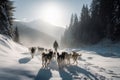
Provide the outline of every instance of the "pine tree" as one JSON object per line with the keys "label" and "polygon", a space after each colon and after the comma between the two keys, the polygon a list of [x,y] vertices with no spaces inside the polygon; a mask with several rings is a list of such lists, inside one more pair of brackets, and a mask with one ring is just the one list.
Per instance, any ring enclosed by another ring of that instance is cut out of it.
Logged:
{"label": "pine tree", "polygon": [[70,27],[74,26],[73,25],[73,13],[71,16],[69,28]]}
{"label": "pine tree", "polygon": [[77,25],[78,23],[78,18],[76,13],[74,16],[74,18],[73,25]]}
{"label": "pine tree", "polygon": [[72,29],[70,32],[71,38],[71,46],[77,46],[77,29],[79,22],[77,15],[78,14],[74,14],[73,24]]}
{"label": "pine tree", "polygon": [[73,46],[74,46],[76,37],[75,35],[76,31],[76,27],[78,23],[78,19],[77,14],[72,14],[71,16],[70,23],[69,27],[67,27],[64,33],[64,34],[61,39],[62,44],[63,44],[70,47]]}
{"label": "pine tree", "polygon": [[[90,12],[91,10],[91,28],[92,32],[91,33],[93,40],[92,38],[92,43],[97,43],[98,42],[105,37],[105,30],[106,30],[105,26],[104,21],[101,17],[100,14],[101,16],[100,12],[101,14],[100,10],[101,6],[101,0],[93,0],[92,2]],[[104,17],[105,17],[105,16],[104,15]]]}
{"label": "pine tree", "polygon": [[115,39],[115,41],[119,41],[120,39],[120,0],[115,0],[114,3],[114,10],[113,14],[114,16],[112,18],[112,23],[114,24],[114,28],[111,30],[112,34],[111,40],[112,38],[113,42]]}
{"label": "pine tree", "polygon": [[15,41],[19,43],[19,32],[17,27],[15,28],[15,32],[14,41]]}
{"label": "pine tree", "polygon": [[100,15],[102,22],[103,26],[102,27],[104,28],[105,32],[105,37],[110,38],[112,34],[113,34],[111,30],[113,30],[114,24],[112,21],[112,19],[114,15],[113,16],[114,8],[114,1],[116,0],[101,0],[100,3]]}
{"label": "pine tree", "polygon": [[76,32],[78,33],[76,34],[77,36],[78,41],[80,42],[81,40],[81,43],[88,41],[89,34],[87,33],[89,33],[90,23],[90,15],[89,10],[87,5],[85,5],[87,6],[83,5],[80,18],[79,25],[76,30],[78,30]]}
{"label": "pine tree", "polygon": [[14,7],[12,5],[13,2],[9,0],[0,0],[0,25],[1,25],[0,29],[0,33],[11,37],[13,36],[13,30],[11,26],[12,25],[13,17],[12,18],[13,14],[13,11]]}

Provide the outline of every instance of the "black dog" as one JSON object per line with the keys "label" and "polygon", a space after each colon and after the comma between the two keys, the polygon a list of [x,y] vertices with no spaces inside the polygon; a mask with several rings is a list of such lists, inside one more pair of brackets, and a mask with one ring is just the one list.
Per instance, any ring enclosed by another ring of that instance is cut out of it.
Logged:
{"label": "black dog", "polygon": [[53,51],[49,51],[49,53],[47,55],[44,51],[42,54],[42,67],[46,67],[50,62],[52,59],[53,55]]}
{"label": "black dog", "polygon": [[57,51],[57,58],[58,66],[61,67],[64,62],[65,58],[66,52],[62,52],[62,54],[59,54]]}
{"label": "black dog", "polygon": [[30,49],[29,47],[31,54],[32,58],[33,58],[35,53],[36,47],[31,47]]}

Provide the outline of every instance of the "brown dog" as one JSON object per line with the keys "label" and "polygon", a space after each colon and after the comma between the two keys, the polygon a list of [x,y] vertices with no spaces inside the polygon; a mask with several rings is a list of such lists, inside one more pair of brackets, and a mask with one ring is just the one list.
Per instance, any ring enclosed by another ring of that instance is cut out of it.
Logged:
{"label": "brown dog", "polygon": [[74,62],[73,64],[76,64],[74,63],[78,64],[78,59],[81,55],[82,57],[82,54],[79,55],[79,53],[73,51],[72,58]]}

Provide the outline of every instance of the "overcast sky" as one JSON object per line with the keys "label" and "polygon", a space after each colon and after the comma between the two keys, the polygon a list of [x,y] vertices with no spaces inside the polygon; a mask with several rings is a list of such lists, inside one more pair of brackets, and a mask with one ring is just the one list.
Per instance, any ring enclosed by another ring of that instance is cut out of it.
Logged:
{"label": "overcast sky", "polygon": [[[30,21],[34,20],[39,19],[46,21],[54,25],[59,26],[65,27],[65,26],[69,24],[70,20],[70,17],[72,13],[77,13],[79,17],[80,15],[81,9],[83,5],[84,4],[88,4],[89,7],[90,5],[92,0],[13,0],[14,2],[14,6],[16,7],[15,10],[16,10],[14,14],[14,16],[17,20],[26,21]],[[55,14],[52,14],[53,13]]]}

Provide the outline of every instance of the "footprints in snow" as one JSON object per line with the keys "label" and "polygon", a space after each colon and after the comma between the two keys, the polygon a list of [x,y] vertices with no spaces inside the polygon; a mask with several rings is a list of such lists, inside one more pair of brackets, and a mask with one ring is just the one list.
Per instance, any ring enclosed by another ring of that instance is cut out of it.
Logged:
{"label": "footprints in snow", "polygon": [[[112,80],[112,78],[112,77],[119,78],[120,78],[120,74],[118,74],[111,70],[106,70],[105,68],[97,66],[95,66],[92,64],[88,62],[87,63],[85,59],[84,62],[85,62],[84,67],[86,70],[91,72],[93,67],[94,68],[96,69],[96,72],[99,71],[97,72],[102,72],[110,75],[111,76],[111,78],[108,78],[98,73],[96,73],[94,72],[93,72],[96,77],[100,80]],[[87,57],[88,60],[89,58],[89,60],[94,58],[92,57]],[[84,80],[86,79],[82,79],[80,80]],[[82,61],[83,61],[83,60],[82,59]],[[80,65],[81,65],[81,64],[80,63]]]}

